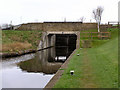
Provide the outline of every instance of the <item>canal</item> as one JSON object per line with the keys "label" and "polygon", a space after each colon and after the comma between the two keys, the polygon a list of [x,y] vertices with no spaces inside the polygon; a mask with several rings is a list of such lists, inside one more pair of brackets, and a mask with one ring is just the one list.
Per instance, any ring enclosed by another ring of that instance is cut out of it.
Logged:
{"label": "canal", "polygon": [[2,88],[44,88],[51,79],[55,74],[57,71],[61,66],[67,59],[70,55],[76,48],[76,44],[77,36],[75,35],[58,35],[60,34],[56,35],[56,40],[55,47],[50,48],[42,50],[32,54],[29,54],[17,57],[4,59],[2,61]]}
{"label": "canal", "polygon": [[54,75],[60,67],[72,52],[72,50],[68,47],[59,47],[59,46],[57,47],[55,49],[55,47],[43,50],[33,54],[29,54],[18,57],[11,58],[5,59],[2,60],[2,88],[44,88],[46,85]]}

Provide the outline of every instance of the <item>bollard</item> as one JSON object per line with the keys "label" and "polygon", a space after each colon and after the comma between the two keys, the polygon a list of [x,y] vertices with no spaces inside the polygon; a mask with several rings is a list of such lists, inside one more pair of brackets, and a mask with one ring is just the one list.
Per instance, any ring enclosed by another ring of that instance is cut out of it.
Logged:
{"label": "bollard", "polygon": [[74,70],[71,70],[70,73],[72,75],[74,75]]}
{"label": "bollard", "polygon": [[77,54],[78,57],[80,54]]}

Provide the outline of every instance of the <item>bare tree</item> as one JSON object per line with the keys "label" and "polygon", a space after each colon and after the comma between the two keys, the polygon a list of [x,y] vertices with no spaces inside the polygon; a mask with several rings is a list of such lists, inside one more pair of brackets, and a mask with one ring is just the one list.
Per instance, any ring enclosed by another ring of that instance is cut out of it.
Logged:
{"label": "bare tree", "polygon": [[80,21],[83,22],[85,19],[84,15],[83,17],[80,17]]}
{"label": "bare tree", "polygon": [[93,11],[93,17],[96,21],[98,24],[98,32],[100,32],[100,26],[102,14],[104,10],[104,8],[100,6],[98,6],[96,10],[95,8]]}

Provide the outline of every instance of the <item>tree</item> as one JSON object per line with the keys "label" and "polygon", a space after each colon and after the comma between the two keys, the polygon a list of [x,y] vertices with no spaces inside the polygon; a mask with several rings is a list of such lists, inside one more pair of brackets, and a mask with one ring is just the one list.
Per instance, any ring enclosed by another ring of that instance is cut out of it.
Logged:
{"label": "tree", "polygon": [[100,32],[100,26],[102,14],[104,10],[104,8],[100,6],[98,6],[96,10],[95,8],[93,11],[93,17],[96,21],[98,24],[98,32]]}
{"label": "tree", "polygon": [[80,17],[80,21],[83,22],[85,19],[84,15],[83,17]]}

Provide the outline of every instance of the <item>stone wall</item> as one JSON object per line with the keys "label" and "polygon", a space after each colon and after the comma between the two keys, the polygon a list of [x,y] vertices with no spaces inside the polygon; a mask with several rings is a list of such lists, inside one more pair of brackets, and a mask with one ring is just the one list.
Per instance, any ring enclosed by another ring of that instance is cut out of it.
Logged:
{"label": "stone wall", "polygon": [[83,29],[81,30],[86,30],[97,29],[97,23],[83,23],[81,28]]}
{"label": "stone wall", "polygon": [[44,29],[44,31],[77,31],[81,29],[82,23],[76,22],[51,22],[53,23],[49,22],[45,22],[43,25]]}
{"label": "stone wall", "polygon": [[87,30],[91,29],[89,30],[93,29],[97,29],[97,24],[95,23],[88,23],[74,22],[46,22],[42,23],[31,23],[23,24],[16,30],[36,30],[51,31],[76,31]]}
{"label": "stone wall", "polygon": [[27,24],[23,24],[16,30],[43,30],[43,23],[28,23]]}
{"label": "stone wall", "polygon": [[[100,32],[107,32],[108,26],[109,25],[100,25]],[[110,24],[110,26],[111,26],[111,25]]]}
{"label": "stone wall", "polygon": [[93,29],[97,29],[97,24],[95,23],[88,23],[74,22],[44,22],[43,26],[43,30],[46,31],[77,31],[86,30]]}

